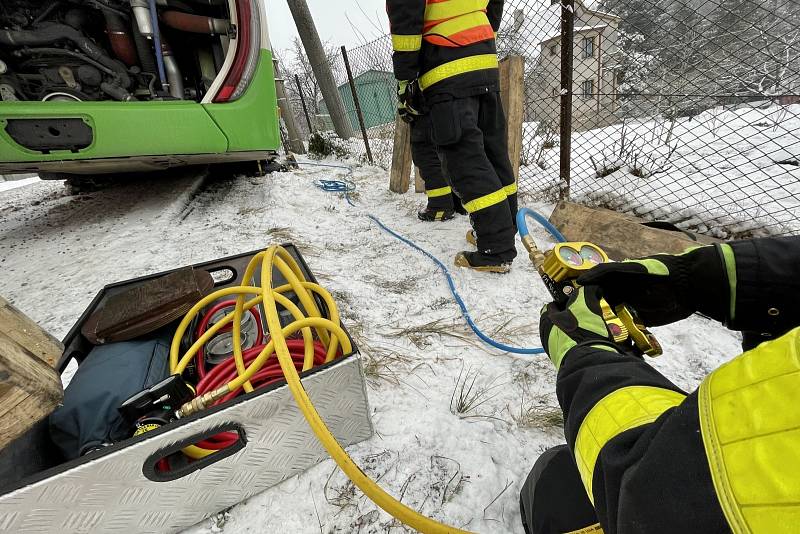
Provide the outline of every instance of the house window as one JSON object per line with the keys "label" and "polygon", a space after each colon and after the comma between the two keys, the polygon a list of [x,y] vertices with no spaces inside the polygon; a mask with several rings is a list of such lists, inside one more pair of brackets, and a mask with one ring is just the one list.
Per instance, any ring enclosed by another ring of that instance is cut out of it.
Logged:
{"label": "house window", "polygon": [[582,82],[582,97],[586,99],[594,99],[594,80],[592,79],[590,80],[586,80]]}
{"label": "house window", "polygon": [[582,42],[583,58],[589,58],[594,57],[595,53],[595,42],[594,37],[588,37],[584,38]]}
{"label": "house window", "polygon": [[558,51],[558,45],[554,44],[550,46],[550,55],[553,56],[557,55]]}

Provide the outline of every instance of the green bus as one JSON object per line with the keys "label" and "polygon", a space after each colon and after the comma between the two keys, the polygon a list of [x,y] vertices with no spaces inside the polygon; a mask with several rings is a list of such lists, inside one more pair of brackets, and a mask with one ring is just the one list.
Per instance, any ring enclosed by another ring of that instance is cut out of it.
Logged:
{"label": "green bus", "polygon": [[64,179],[123,173],[138,173],[192,165],[264,161],[280,147],[280,134],[271,49],[264,0],[3,0],[0,4],[0,174],[37,173],[44,179]]}

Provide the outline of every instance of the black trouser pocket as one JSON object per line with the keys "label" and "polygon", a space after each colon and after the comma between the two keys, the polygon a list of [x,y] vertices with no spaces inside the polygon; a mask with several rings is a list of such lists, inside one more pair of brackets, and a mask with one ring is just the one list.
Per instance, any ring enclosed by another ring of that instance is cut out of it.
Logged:
{"label": "black trouser pocket", "polygon": [[457,107],[458,105],[458,100],[451,100],[437,103],[432,106],[430,114],[430,118],[432,123],[432,138],[434,143],[439,146],[445,146],[454,144],[460,141],[462,135],[461,120]]}

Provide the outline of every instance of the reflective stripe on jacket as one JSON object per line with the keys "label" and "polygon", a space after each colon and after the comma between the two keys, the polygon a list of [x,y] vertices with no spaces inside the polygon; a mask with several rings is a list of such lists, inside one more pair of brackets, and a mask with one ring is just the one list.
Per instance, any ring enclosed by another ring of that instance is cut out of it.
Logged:
{"label": "reflective stripe on jacket", "polygon": [[461,47],[466,46],[494,38],[494,33],[486,12],[490,0],[427,0],[424,17],[423,36],[424,40],[434,45],[448,47]]}
{"label": "reflective stripe on jacket", "polygon": [[426,94],[439,93],[448,93],[453,96],[465,96],[498,89],[498,65],[494,38],[502,17],[503,0],[387,0],[387,12],[389,16],[392,36],[394,75],[399,80],[420,80],[420,86]]}

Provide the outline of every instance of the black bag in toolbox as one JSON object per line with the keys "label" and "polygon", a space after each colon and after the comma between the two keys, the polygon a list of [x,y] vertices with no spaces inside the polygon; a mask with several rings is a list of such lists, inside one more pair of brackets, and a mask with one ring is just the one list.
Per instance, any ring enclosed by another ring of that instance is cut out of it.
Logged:
{"label": "black bag in toolbox", "polygon": [[131,425],[125,423],[117,408],[131,396],[159,382],[168,376],[169,350],[173,328],[165,327],[145,338],[96,346],[91,351],[79,367],[65,391],[63,404],[49,416],[50,437],[67,460],[75,459],[90,450],[130,437]]}

